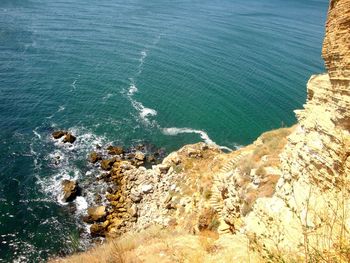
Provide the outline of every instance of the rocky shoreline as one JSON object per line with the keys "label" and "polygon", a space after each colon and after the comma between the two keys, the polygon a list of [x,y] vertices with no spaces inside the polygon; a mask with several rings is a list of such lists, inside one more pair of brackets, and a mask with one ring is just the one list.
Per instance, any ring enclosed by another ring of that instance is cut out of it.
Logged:
{"label": "rocky shoreline", "polygon": [[[148,168],[160,164],[165,155],[165,150],[157,148],[151,145],[140,144],[129,148],[112,145],[104,146],[96,145],[96,149],[89,154],[86,161],[98,169],[99,173],[94,179],[97,184],[103,182],[108,185],[104,194],[96,194],[94,202],[88,207],[84,216],[82,216],[81,221],[89,225],[91,237],[96,237],[117,236],[129,230],[133,223],[137,221],[137,204],[142,199],[142,195],[149,193],[152,189],[151,185],[143,184],[140,192],[134,191],[130,192],[130,179],[133,180],[131,174],[135,175],[140,171],[144,171]],[[61,188],[62,192],[61,201],[65,203],[72,203],[84,191],[77,180],[71,180],[63,179],[61,182]],[[54,140],[64,143],[72,144],[76,141],[76,137],[68,131],[57,130],[51,134]],[[159,168],[162,172],[166,172],[168,168],[164,165]]]}

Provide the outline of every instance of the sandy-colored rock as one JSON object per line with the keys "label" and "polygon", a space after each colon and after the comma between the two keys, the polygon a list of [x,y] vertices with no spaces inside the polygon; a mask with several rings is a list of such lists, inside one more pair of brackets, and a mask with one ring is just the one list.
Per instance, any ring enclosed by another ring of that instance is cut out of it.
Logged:
{"label": "sandy-colored rock", "polygon": [[75,142],[76,141],[76,137],[70,133],[67,133],[64,138],[63,141],[65,143],[71,143],[71,144]]}
{"label": "sandy-colored rock", "polygon": [[52,133],[52,135],[54,139],[58,139],[66,135],[68,133],[65,131],[56,131]]}
{"label": "sandy-colored rock", "polygon": [[91,163],[95,163],[101,160],[102,159],[101,155],[95,152],[91,152],[89,156],[89,160]]}
{"label": "sandy-colored rock", "polygon": [[98,221],[105,217],[106,215],[106,207],[104,206],[99,206],[95,207],[89,207],[88,210],[88,216],[94,221]]}
{"label": "sandy-colored rock", "polygon": [[[343,189],[349,185],[350,127],[350,43],[349,39],[350,31],[350,0],[331,0],[326,27],[326,34],[322,54],[324,58],[328,73],[311,77],[307,85],[308,95],[304,109],[295,111],[298,121],[298,125],[295,131],[289,137],[289,141],[281,155],[282,169],[282,175],[277,185],[275,195],[271,198],[259,199],[251,212],[245,219],[245,230],[255,234],[258,240],[271,250],[276,249],[276,244],[284,251],[292,251],[303,254],[303,252],[308,246],[315,247],[320,251],[329,250],[329,246],[325,247],[318,237],[325,237],[328,242],[334,242],[331,246],[336,246],[340,235],[344,235],[343,238],[349,239],[347,222],[350,218],[349,212],[338,214],[339,208],[343,211],[348,211],[350,200],[348,192]],[[332,221],[332,232],[326,227]],[[336,218],[344,218],[340,221]]]}
{"label": "sandy-colored rock", "polygon": [[70,202],[72,201],[79,195],[80,191],[79,187],[77,182],[72,180],[63,180],[61,184],[62,184],[63,198],[61,199],[65,202]]}
{"label": "sandy-colored rock", "polygon": [[115,159],[104,159],[106,160],[102,160],[101,163],[101,168],[104,170],[109,170],[111,169],[113,164],[115,161]]}

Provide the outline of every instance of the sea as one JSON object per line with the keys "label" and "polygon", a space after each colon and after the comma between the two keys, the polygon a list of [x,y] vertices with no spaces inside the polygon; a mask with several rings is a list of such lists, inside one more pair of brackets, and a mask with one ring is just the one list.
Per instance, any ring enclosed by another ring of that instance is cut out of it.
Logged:
{"label": "sea", "polygon": [[[49,258],[66,255],[87,249],[92,243],[86,226],[78,219],[86,210],[92,197],[87,194],[74,202],[74,207],[60,201],[60,183],[62,179],[77,179],[92,191],[104,191],[103,186],[93,182],[97,172],[87,161],[87,155],[98,145],[122,145],[127,147],[141,143],[158,146],[169,153],[185,145],[202,141],[218,145],[226,152],[251,143],[264,131],[296,124],[294,109],[301,109],[306,99],[306,84],[311,75],[324,72],[321,50],[328,4],[327,0],[84,0],[0,0],[0,262],[44,262]],[[71,145],[53,141],[51,132],[61,129],[71,131],[78,139]]]}

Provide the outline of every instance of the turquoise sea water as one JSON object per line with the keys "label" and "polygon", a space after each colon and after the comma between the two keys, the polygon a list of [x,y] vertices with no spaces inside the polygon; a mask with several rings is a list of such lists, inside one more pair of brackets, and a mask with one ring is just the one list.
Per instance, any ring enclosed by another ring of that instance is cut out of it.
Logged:
{"label": "turquoise sea water", "polygon": [[[145,1],[129,0],[101,1],[61,0],[0,0],[0,262],[41,262],[50,256],[61,255],[83,249],[88,242],[84,231],[77,227],[77,213],[73,214],[68,206],[57,202],[58,186],[61,178],[76,178],[88,184],[91,176],[85,155],[97,144],[111,143],[129,145],[141,142],[148,142],[164,148],[169,152],[187,144],[203,140],[230,148],[250,143],[261,133],[267,130],[295,123],[293,110],[302,107],[306,96],[306,83],[311,74],[322,72],[321,48],[328,2],[324,0],[211,0],[193,1],[177,0],[167,1],[153,0]],[[72,148],[52,142],[49,134],[55,129],[69,129],[79,137]],[[86,205],[85,200],[78,200],[78,215]],[[62,157],[60,165],[56,166],[52,163],[57,155]]]}

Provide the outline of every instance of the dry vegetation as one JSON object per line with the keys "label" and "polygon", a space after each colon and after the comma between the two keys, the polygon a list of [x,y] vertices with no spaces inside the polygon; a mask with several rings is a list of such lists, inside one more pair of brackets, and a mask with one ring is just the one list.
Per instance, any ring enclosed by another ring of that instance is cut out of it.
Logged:
{"label": "dry vegetation", "polygon": [[[105,244],[91,250],[87,252],[62,259],[54,259],[50,262],[83,263],[87,262],[98,263],[127,263],[148,262],[152,263],[157,262],[189,262],[193,263],[212,262],[232,262],[232,259],[238,259],[234,262],[246,262],[249,253],[242,251],[244,255],[240,252],[223,246],[217,242],[219,237],[215,232],[207,230],[203,231],[198,235],[191,235],[185,232],[180,232],[168,229],[167,230],[154,226],[140,233],[126,235],[119,239],[110,241]],[[239,259],[243,257],[243,261]]]}

